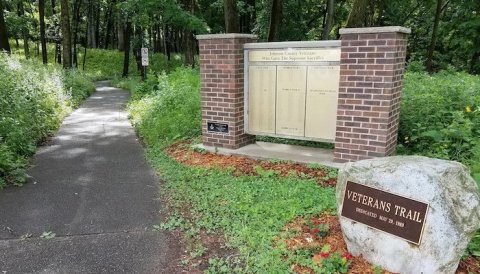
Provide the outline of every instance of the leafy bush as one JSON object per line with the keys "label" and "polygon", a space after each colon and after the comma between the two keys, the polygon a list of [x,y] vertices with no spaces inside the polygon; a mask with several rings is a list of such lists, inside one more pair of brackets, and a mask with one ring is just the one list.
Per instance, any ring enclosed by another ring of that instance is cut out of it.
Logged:
{"label": "leafy bush", "polygon": [[446,72],[430,75],[420,72],[408,72],[405,77],[405,84],[401,108],[399,135],[399,152],[407,154],[417,154],[444,159],[459,161],[470,166],[477,177],[480,170],[480,77],[464,73]]}
{"label": "leafy bush", "polygon": [[44,66],[36,61],[20,61],[17,57],[0,54],[0,104],[0,188],[9,183],[23,183],[25,176],[24,168],[27,162],[27,157],[32,155],[35,151],[36,145],[57,129],[64,116],[68,113],[94,90],[94,86],[91,80],[83,74],[77,71],[66,72],[56,65]]}
{"label": "leafy bush", "polygon": [[[116,50],[92,49],[88,49],[87,52],[85,66],[85,71],[91,78],[99,80],[112,78],[121,76],[123,71],[124,53]],[[173,54],[170,62],[162,53],[154,53],[150,54],[148,71],[157,71],[155,72],[164,71],[169,72],[182,65],[183,61],[180,55]],[[133,53],[130,53],[129,71],[129,75],[134,76],[138,76],[139,74]],[[78,58],[79,62],[79,69],[83,69],[83,57],[84,53],[81,51]]]}
{"label": "leafy bush", "polygon": [[147,143],[151,145],[177,139],[196,136],[200,134],[201,130],[201,112],[199,75],[199,71],[182,67],[178,68],[168,75],[164,73],[156,77],[150,75],[148,80],[139,85],[133,90],[132,101],[129,106],[129,110],[133,123],[139,131],[139,133]]}

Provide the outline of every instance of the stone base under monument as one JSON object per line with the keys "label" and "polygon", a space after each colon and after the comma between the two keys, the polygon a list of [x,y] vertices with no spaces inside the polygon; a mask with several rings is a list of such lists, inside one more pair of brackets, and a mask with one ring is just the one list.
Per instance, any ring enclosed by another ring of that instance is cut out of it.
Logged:
{"label": "stone base under monument", "polygon": [[245,146],[238,149],[214,148],[216,147],[205,146],[202,144],[197,145],[194,147],[202,148],[210,152],[218,153],[224,155],[231,155],[242,156],[255,159],[274,159],[290,161],[301,163],[314,163],[323,165],[328,167],[337,168],[341,167],[344,164],[334,162],[333,149],[327,149],[308,147],[293,145],[282,144],[263,142],[256,142],[256,143]]}

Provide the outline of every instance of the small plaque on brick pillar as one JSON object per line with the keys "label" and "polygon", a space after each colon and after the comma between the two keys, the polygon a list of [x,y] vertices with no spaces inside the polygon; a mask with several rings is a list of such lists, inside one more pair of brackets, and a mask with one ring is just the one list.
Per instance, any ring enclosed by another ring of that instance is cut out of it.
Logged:
{"label": "small plaque on brick pillar", "polygon": [[207,122],[208,132],[215,133],[229,134],[229,128],[228,124],[215,122]]}

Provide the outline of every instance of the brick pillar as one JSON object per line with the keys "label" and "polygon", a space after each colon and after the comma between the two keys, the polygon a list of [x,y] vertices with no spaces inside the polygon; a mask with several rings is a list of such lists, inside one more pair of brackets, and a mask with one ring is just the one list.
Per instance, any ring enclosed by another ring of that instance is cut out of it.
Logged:
{"label": "brick pillar", "polygon": [[[236,149],[251,143],[255,142],[255,136],[244,134],[244,57],[243,44],[248,43],[255,42],[257,38],[255,35],[245,34],[217,34],[213,35],[197,35],[199,43],[201,83],[202,111],[202,127],[203,143],[205,146],[222,147],[232,149]],[[207,128],[208,122],[213,123],[217,123],[223,127],[228,126],[228,132],[215,132]]]}
{"label": "brick pillar", "polygon": [[334,159],[338,162],[344,162],[392,155],[396,150],[401,94],[406,52],[407,39],[410,29],[399,27],[375,27],[373,28],[363,28],[341,29],[341,64],[336,138],[335,143]]}

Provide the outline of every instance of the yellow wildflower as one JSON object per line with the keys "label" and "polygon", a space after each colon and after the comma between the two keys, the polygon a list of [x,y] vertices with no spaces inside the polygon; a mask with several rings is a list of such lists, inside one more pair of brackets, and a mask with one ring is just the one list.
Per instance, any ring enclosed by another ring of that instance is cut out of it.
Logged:
{"label": "yellow wildflower", "polygon": [[466,106],[465,111],[468,113],[472,112],[472,110],[470,106]]}

